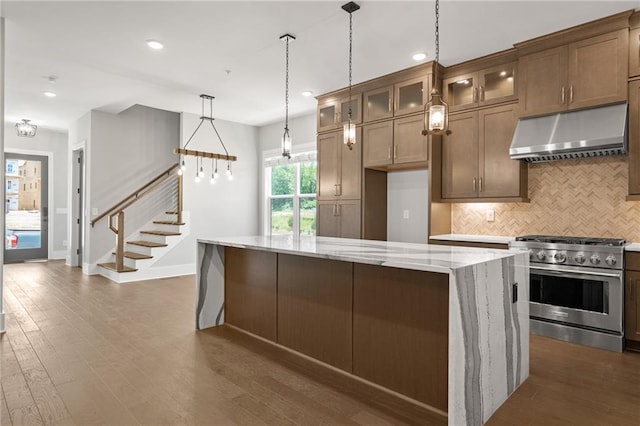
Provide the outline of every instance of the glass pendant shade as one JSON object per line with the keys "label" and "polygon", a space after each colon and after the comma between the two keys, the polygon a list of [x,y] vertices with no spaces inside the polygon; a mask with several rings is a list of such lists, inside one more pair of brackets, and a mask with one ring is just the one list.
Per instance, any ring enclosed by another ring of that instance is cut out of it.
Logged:
{"label": "glass pendant shade", "polygon": [[348,146],[350,150],[351,148],[352,150],[352,145],[356,143],[356,126],[350,119],[348,122],[344,124],[344,129],[343,136],[344,144]]}
{"label": "glass pendant shade", "polygon": [[287,128],[286,127],[282,138],[282,156],[287,158],[290,159],[291,157],[292,139],[289,133],[289,129]]}
{"label": "glass pendant shade", "polygon": [[32,137],[36,136],[37,126],[29,123],[30,120],[26,119],[22,119],[22,122],[15,124],[16,131],[18,136],[23,137]]}

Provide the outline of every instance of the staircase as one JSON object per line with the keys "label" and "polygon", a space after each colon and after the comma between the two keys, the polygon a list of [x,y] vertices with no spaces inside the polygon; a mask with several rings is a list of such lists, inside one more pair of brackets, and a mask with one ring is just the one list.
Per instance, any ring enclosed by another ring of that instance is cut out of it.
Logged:
{"label": "staircase", "polygon": [[[108,254],[97,265],[98,273],[118,283],[180,275],[184,273],[192,273],[192,271],[168,271],[166,267],[152,267],[158,260],[173,249],[190,232],[185,220],[188,214],[182,211],[182,175],[176,172],[179,164],[175,164],[158,176],[121,201],[104,213],[91,221],[92,227],[103,218],[108,217],[108,228],[116,234],[116,245],[113,253]],[[125,210],[148,194],[159,193],[169,187],[173,192],[169,199],[175,201],[175,210],[166,212],[154,220],[144,225],[141,229],[125,238],[124,234],[125,224]]]}

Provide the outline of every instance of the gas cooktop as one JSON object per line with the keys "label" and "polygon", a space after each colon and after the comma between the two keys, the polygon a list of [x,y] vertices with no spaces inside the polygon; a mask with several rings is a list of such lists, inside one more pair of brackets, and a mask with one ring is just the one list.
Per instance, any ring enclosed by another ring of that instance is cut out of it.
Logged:
{"label": "gas cooktop", "polygon": [[590,245],[605,246],[623,246],[627,243],[624,239],[616,238],[577,237],[553,236],[541,235],[528,235],[524,236],[516,237],[516,241],[531,242],[558,244]]}

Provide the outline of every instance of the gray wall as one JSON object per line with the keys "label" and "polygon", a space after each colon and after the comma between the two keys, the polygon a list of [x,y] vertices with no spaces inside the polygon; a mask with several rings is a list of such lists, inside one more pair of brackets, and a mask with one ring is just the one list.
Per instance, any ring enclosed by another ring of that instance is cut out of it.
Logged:
{"label": "gray wall", "polygon": [[66,254],[66,248],[63,244],[67,239],[67,206],[68,184],[68,133],[50,130],[39,127],[36,134],[33,138],[18,137],[15,130],[14,123],[5,123],[4,141],[4,152],[40,155],[50,154],[49,173],[53,180],[49,182],[50,193],[49,218],[50,230],[49,239],[51,240],[49,258],[64,258]]}
{"label": "gray wall", "polygon": [[[215,120],[215,125],[229,153],[238,157],[238,161],[232,163],[233,180],[228,181],[225,174],[227,163],[218,160],[219,179],[213,186],[210,182],[211,174],[211,160],[204,160],[203,165],[205,176],[199,183],[195,183],[196,157],[185,157],[186,169],[183,180],[184,196],[184,210],[189,213],[190,234],[179,243],[176,248],[155,263],[154,267],[193,264],[195,273],[196,239],[210,237],[255,235],[258,231],[258,196],[258,131],[257,127],[221,120]],[[209,123],[205,122],[189,144],[188,149],[220,153],[224,152],[221,145]],[[181,145],[184,145],[199,123],[199,117],[192,114],[182,113]],[[178,161],[178,156],[174,156],[174,161]]]}
{"label": "gray wall", "polygon": [[[426,243],[428,238],[428,170],[417,170],[415,171],[404,171],[388,173],[387,192],[388,199],[387,210],[387,240],[392,241]],[[407,209],[409,214],[409,219],[403,218],[403,213]]]}
{"label": "gray wall", "polygon": [[[180,114],[139,105],[136,105],[116,115],[98,111],[91,111],[91,135],[87,142],[86,156],[87,178],[86,186],[87,194],[87,209],[92,218],[102,213],[165,170],[177,160],[172,150],[180,145]],[[112,250],[115,244],[114,234],[109,230],[106,217],[93,228],[87,226],[84,262],[88,262],[91,266]],[[157,211],[147,210],[138,208],[139,213],[126,216],[125,234],[137,229],[157,215]],[[90,268],[89,273],[96,271]]]}

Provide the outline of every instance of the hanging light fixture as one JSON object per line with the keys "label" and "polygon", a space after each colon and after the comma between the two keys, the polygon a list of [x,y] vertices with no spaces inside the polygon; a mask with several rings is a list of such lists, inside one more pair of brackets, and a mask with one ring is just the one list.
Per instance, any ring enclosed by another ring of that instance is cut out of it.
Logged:
{"label": "hanging light fixture", "polygon": [[290,160],[291,156],[292,140],[289,132],[288,123],[289,94],[289,43],[291,40],[295,40],[295,37],[289,34],[282,35],[279,39],[285,41],[286,45],[286,54],[285,77],[285,122],[284,133],[282,139],[282,156]]}
{"label": "hanging light fixture", "polygon": [[360,9],[360,6],[354,2],[350,2],[342,5],[342,9],[349,13],[349,78],[348,99],[349,103],[348,118],[348,122],[344,124],[343,137],[344,144],[346,144],[351,151],[353,146],[356,142],[356,127],[352,120],[352,32],[353,34],[352,25],[352,13]]}
{"label": "hanging light fixture", "polygon": [[438,81],[437,76],[439,65],[439,0],[435,0],[435,59],[434,63],[435,69],[433,75],[432,89],[429,102],[425,104],[423,113],[424,115],[424,126],[422,131],[422,135],[448,135],[452,132],[448,128],[448,124],[449,106],[443,99],[437,88]]}
{"label": "hanging light fixture", "polygon": [[26,119],[22,119],[22,122],[16,123],[15,127],[18,137],[33,137],[36,135],[37,127],[36,125],[30,123],[30,120]]}
{"label": "hanging light fixture", "polygon": [[[199,182],[204,176],[203,159],[208,158],[212,159],[212,168],[213,170],[213,160],[215,160],[215,171],[212,172],[213,179],[217,179],[217,159],[226,160],[229,164],[237,160],[236,156],[229,155],[226,147],[214,123],[212,102],[214,98],[212,95],[200,94],[201,101],[202,113],[200,118],[200,122],[185,144],[184,148],[175,148],[174,153],[180,155],[180,166],[178,172],[181,176],[186,170],[184,156],[196,156],[196,182]],[[187,147],[205,121],[209,121],[224,151],[224,154],[201,151],[188,150]],[[209,100],[209,116],[205,115],[205,100]]]}

